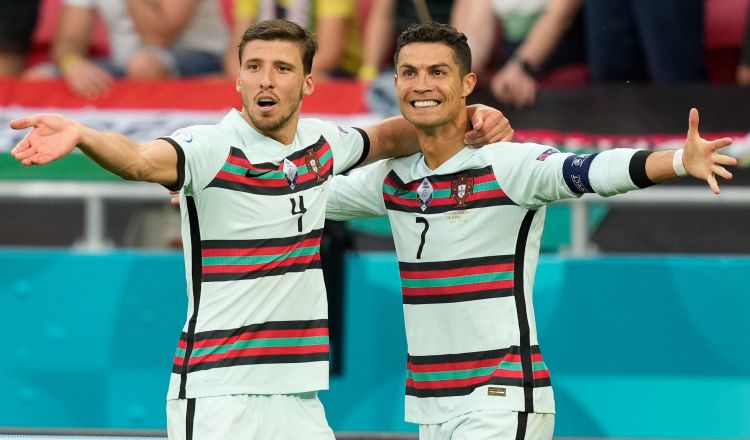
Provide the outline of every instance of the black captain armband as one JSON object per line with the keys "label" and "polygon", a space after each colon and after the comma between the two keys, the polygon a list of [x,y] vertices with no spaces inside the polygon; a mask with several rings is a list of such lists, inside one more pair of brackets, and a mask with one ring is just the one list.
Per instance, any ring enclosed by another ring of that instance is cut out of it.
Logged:
{"label": "black captain armband", "polygon": [[629,171],[630,177],[634,184],[641,189],[655,185],[655,182],[651,181],[647,175],[646,170],[646,161],[648,157],[652,153],[651,151],[639,150],[631,158],[629,166]]}

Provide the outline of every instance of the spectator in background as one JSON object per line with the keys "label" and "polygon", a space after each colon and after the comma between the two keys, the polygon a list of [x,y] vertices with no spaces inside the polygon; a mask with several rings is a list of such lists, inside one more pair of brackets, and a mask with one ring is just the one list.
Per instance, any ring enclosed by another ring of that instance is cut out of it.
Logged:
{"label": "spectator in background", "polygon": [[[315,33],[319,51],[314,60],[312,74],[316,80],[327,77],[355,77],[361,64],[361,37],[359,31],[357,0],[235,0],[234,13],[234,21],[232,25],[232,41],[239,41],[248,26],[262,20],[278,18],[289,20]],[[235,47],[228,47],[224,60],[226,74],[235,79],[240,66]]]}
{"label": "spectator in background", "polygon": [[737,84],[744,86],[750,86],[750,6],[748,9],[748,19],[745,32],[745,36],[742,47],[742,53],[739,65],[737,71]]}
{"label": "spectator in background", "polygon": [[[227,31],[218,0],[183,0],[178,2],[169,0],[65,0],[51,51],[55,66],[45,65],[32,69],[27,76],[31,78],[47,77],[61,75],[75,94],[92,98],[109,90],[114,77],[124,77],[140,79],[160,79],[217,73],[221,72],[221,57],[227,45]],[[89,43],[98,12],[102,15],[106,24],[110,49],[109,57],[102,59],[89,59]]]}
{"label": "spectator in background", "polygon": [[26,66],[26,58],[31,42],[37,19],[39,6],[39,0],[10,1],[7,0],[0,4],[0,77],[20,75]]}
{"label": "spectator in background", "polygon": [[583,0],[456,0],[454,22],[457,28],[464,29],[474,56],[473,70],[481,74],[497,55],[494,51],[496,38],[497,20],[501,22],[502,38],[500,54],[504,63],[500,69],[491,74],[490,86],[494,96],[504,103],[520,108],[534,104],[538,85],[536,77],[541,77],[554,69],[565,65],[585,62],[585,43],[582,22],[579,18]]}
{"label": "spectator in background", "polygon": [[704,81],[706,77],[703,54],[704,49],[703,42],[703,0],[590,0],[585,3],[589,67],[592,80],[602,82],[635,81],[651,81],[657,83],[674,83]]}
{"label": "spectator in background", "polygon": [[[396,38],[412,24],[433,21],[450,24],[454,6],[454,0],[374,0],[365,27],[365,33],[363,43],[363,63],[358,74],[358,79],[371,83],[367,91],[367,101],[370,108],[381,115],[390,116],[400,114],[396,93],[393,83],[394,70],[392,56]],[[473,8],[474,4],[468,5]]]}

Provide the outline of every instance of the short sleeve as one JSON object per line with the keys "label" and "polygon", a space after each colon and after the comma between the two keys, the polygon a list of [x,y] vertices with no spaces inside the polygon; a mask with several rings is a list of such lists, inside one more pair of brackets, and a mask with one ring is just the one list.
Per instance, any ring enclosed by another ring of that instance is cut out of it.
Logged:
{"label": "short sleeve", "polygon": [[162,138],[170,143],[178,153],[178,181],[173,190],[184,189],[185,195],[195,195],[207,186],[221,169],[228,156],[228,148],[223,141],[223,137],[215,126],[193,126],[177,130],[168,137]]}
{"label": "short sleeve", "polygon": [[333,171],[334,175],[339,174],[344,174],[363,163],[369,153],[370,144],[369,139],[364,130],[354,127],[345,127],[337,125],[333,123],[318,121],[322,126],[322,131],[331,148],[334,160],[334,167]]}
{"label": "short sleeve", "polygon": [[387,164],[391,161],[386,160],[377,162],[353,171],[347,175],[334,176],[329,183],[326,213],[326,217],[333,220],[348,220],[358,218],[377,217],[386,215],[386,209],[382,194],[382,186],[389,168]]}

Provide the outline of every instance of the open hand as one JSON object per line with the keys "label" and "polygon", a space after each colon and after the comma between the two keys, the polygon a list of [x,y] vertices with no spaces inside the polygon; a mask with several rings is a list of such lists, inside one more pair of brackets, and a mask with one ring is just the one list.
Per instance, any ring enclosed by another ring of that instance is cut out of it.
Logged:
{"label": "open hand", "polygon": [[687,172],[692,176],[707,182],[712,191],[716,194],[721,193],[716,178],[717,174],[726,180],[732,179],[732,174],[723,166],[737,166],[737,159],[721,154],[716,151],[733,143],[731,138],[724,138],[712,141],[708,141],[700,137],[698,130],[699,120],[699,114],[697,108],[691,108],[689,116],[689,128],[684,148],[683,163]]}
{"label": "open hand", "polygon": [[12,150],[11,154],[25,166],[44,164],[54,161],[70,153],[80,141],[81,135],[79,124],[60,115],[54,114],[40,114],[29,117],[16,119],[10,122],[10,127],[17,130],[33,128]]}

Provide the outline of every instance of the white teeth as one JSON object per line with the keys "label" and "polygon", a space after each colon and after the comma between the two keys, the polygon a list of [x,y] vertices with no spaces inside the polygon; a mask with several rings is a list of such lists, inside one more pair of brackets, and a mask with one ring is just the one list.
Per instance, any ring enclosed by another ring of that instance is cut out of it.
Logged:
{"label": "white teeth", "polygon": [[440,103],[434,100],[427,100],[425,101],[414,101],[413,104],[415,107],[419,108],[436,106]]}

